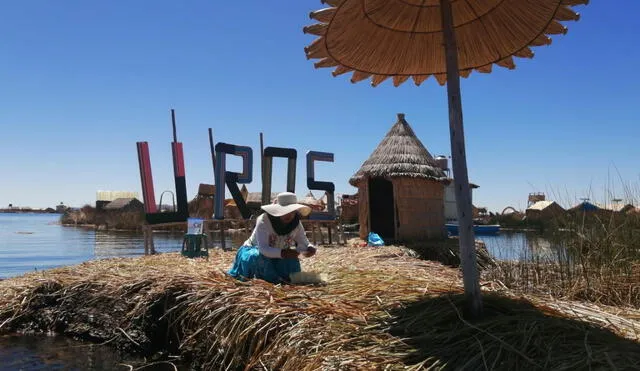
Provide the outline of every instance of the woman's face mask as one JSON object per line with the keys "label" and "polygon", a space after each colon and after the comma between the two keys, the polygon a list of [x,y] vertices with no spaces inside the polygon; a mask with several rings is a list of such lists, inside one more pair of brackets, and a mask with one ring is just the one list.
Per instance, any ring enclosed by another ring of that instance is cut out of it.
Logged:
{"label": "woman's face mask", "polygon": [[290,223],[295,218],[296,212],[291,212],[291,213],[284,215],[280,217],[281,221],[286,224]]}

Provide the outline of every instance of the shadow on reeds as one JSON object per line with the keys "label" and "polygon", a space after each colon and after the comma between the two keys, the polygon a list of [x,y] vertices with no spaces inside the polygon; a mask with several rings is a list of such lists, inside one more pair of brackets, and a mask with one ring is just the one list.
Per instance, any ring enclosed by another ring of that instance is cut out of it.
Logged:
{"label": "shadow on reeds", "polygon": [[[459,239],[456,237],[452,238],[451,237],[438,240],[429,240],[403,241],[398,243],[412,251],[421,259],[438,262],[451,267],[458,267],[461,265]],[[478,269],[483,270],[493,266],[495,264],[494,260],[490,255],[483,243],[477,241],[475,246]]]}
{"label": "shadow on reeds", "polygon": [[612,369],[627,370],[640,368],[640,344],[588,323],[560,316],[546,314],[529,302],[496,295],[485,295],[484,300],[484,314],[482,319],[471,322],[462,319],[463,295],[445,295],[411,303],[390,313],[394,320],[389,324],[388,333],[403,339],[413,350],[403,360],[404,364],[428,368],[464,370],[571,370]]}

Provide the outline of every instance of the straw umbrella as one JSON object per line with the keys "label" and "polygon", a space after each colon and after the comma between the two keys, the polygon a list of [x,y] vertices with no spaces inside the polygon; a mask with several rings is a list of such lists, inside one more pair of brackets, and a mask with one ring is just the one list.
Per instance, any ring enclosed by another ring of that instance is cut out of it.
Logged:
{"label": "straw umbrella", "polygon": [[330,7],[310,13],[311,18],[319,22],[304,28],[305,33],[321,36],[305,49],[308,59],[318,59],[315,67],[335,67],[334,76],[352,72],[351,81],[355,83],[370,78],[374,87],[390,77],[396,87],[411,78],[418,86],[433,75],[440,85],[447,84],[452,157],[460,235],[460,247],[468,314],[479,315],[482,310],[478,273],[475,261],[475,247],[472,223],[472,213],[466,161],[459,77],[468,77],[472,71],[490,73],[494,64],[510,69],[515,68],[513,57],[533,58],[531,47],[551,44],[549,35],[566,33],[566,28],[559,22],[579,19],[579,15],[572,10],[571,6],[587,4],[589,0],[321,0]]}

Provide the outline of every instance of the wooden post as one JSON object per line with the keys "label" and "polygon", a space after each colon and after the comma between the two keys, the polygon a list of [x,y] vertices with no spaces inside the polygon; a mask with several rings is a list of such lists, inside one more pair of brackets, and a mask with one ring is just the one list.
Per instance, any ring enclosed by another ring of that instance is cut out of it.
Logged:
{"label": "wooden post", "polygon": [[[215,152],[215,145],[214,141],[212,128],[208,128],[208,132],[210,147],[211,157],[213,166],[214,174],[215,174],[216,165]],[[214,185],[215,183],[215,176],[214,178]]]}
{"label": "wooden post", "polygon": [[313,243],[316,247],[317,245],[316,226],[316,225],[317,224],[312,222],[311,224],[312,230],[312,237]]}
{"label": "wooden post", "polygon": [[263,183],[264,181],[264,146],[263,135],[262,131],[259,135],[260,143],[260,150],[261,170],[261,177]]}
{"label": "wooden post", "polygon": [[144,251],[144,255],[148,255],[149,246],[148,241],[148,236],[147,227],[145,224],[143,227],[143,241]]}
{"label": "wooden post", "polygon": [[453,19],[451,0],[440,0],[441,5],[443,32],[446,60],[447,85],[450,129],[451,150],[459,230],[460,253],[466,302],[466,314],[472,317],[479,317],[482,313],[482,301],[479,283],[479,275],[476,262],[475,239],[473,227],[471,197],[467,169],[463,123],[458,56]]}
{"label": "wooden post", "polygon": [[153,255],[156,254],[155,246],[154,245],[153,230],[153,226],[149,225],[147,228],[148,232],[148,238],[149,254]]}
{"label": "wooden post", "polygon": [[218,223],[220,227],[220,231],[221,245],[222,250],[226,250],[225,228],[225,221],[223,220],[219,220]]}
{"label": "wooden post", "polygon": [[330,246],[332,243],[332,233],[333,223],[331,222],[330,224],[329,222],[327,226],[328,230],[328,242]]}
{"label": "wooden post", "polygon": [[[261,176],[261,204],[264,205],[271,203],[271,184],[267,184],[266,179],[267,177],[265,173],[265,168],[264,147],[263,134],[261,131],[259,136],[260,140],[260,154]],[[271,178],[271,172],[268,177]]]}
{"label": "wooden post", "polygon": [[176,125],[175,110],[171,108],[172,129],[173,133],[173,142],[177,142],[177,134]]}
{"label": "wooden post", "polygon": [[205,241],[205,246],[207,250],[209,250],[213,247],[209,245],[211,245],[210,234],[208,224],[205,222],[203,222],[203,227],[202,234],[206,236]]}

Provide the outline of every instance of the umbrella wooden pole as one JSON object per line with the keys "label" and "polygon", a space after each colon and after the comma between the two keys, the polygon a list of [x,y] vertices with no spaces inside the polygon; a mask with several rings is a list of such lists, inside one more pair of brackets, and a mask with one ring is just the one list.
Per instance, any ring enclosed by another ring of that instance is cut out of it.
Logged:
{"label": "umbrella wooden pole", "polygon": [[268,204],[266,194],[269,194],[269,201],[271,192],[270,188],[270,183],[268,187],[267,184],[265,175],[264,142],[263,134],[261,131],[259,135],[260,143],[260,151],[261,173],[261,204],[263,205]]}
{"label": "umbrella wooden pole", "polygon": [[455,185],[455,191],[459,228],[459,238],[464,287],[467,303],[466,314],[478,318],[482,312],[482,302],[479,281],[479,275],[476,262],[475,239],[473,228],[471,197],[466,160],[463,120],[458,61],[458,57],[452,13],[451,0],[441,0],[442,19],[447,71],[447,85],[453,172]]}

